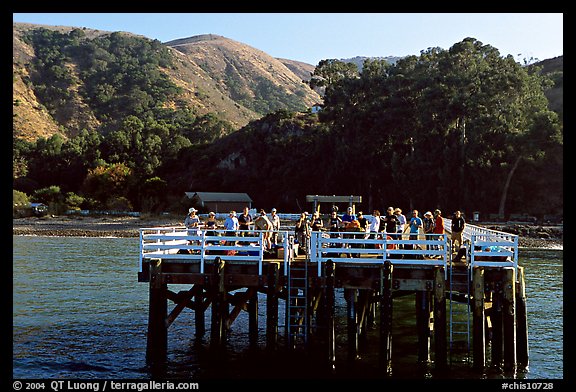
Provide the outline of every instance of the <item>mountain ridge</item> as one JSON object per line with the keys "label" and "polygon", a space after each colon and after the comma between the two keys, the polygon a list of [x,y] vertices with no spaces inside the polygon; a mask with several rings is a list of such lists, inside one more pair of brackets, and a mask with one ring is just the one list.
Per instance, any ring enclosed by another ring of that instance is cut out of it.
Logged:
{"label": "mountain ridge", "polygon": [[[229,122],[236,130],[269,112],[280,109],[295,110],[305,110],[322,98],[302,82],[304,76],[312,71],[314,66],[287,60],[283,62],[258,49],[222,36],[211,34],[204,34],[160,43],[174,55],[175,66],[161,69],[182,91],[178,98],[181,104],[188,105],[200,114],[212,113]],[[31,140],[59,133],[66,137],[74,135],[83,128],[94,129],[99,126],[90,113],[90,108],[83,106],[79,95],[75,93],[76,109],[82,108],[84,113],[76,113],[76,117],[86,117],[73,122],[58,120],[37,96],[34,83],[31,79],[32,63],[36,56],[33,48],[21,39],[29,30],[42,29],[68,34],[75,30],[81,30],[87,40],[103,38],[118,33],[159,42],[130,32],[114,32],[69,26],[51,26],[26,23],[13,23],[13,136]],[[62,65],[74,75],[77,65],[69,61]],[[75,111],[71,104],[67,111]],[[209,50],[210,58],[203,57]],[[294,73],[284,62],[299,73]],[[80,84],[77,90],[82,91],[84,87]],[[75,114],[69,113],[72,119]]]}
{"label": "mountain ridge", "polygon": [[[322,97],[305,84],[315,69],[315,65],[295,60],[273,57],[261,50],[235,40],[216,34],[201,34],[160,43],[174,55],[175,66],[161,69],[181,91],[176,101],[168,103],[168,107],[186,105],[194,109],[199,115],[211,113],[229,122],[235,129],[239,129],[250,122],[278,109],[302,111],[322,101]],[[31,64],[36,56],[33,48],[21,39],[27,31],[41,28],[68,34],[74,30],[81,30],[87,39],[97,39],[119,33],[152,41],[161,42],[134,33],[107,31],[82,27],[41,25],[28,23],[13,23],[13,136],[29,140],[46,137],[59,133],[66,137],[74,135],[82,129],[97,129],[101,124],[79,92],[84,88],[81,84],[71,89],[72,98],[60,111],[59,117],[52,113],[38,97],[31,75]],[[562,81],[563,55],[553,59],[547,59],[536,63],[544,66],[543,72],[554,72],[556,86],[547,93],[552,108],[563,113],[563,86]],[[367,57],[357,56],[339,61],[355,63],[360,69],[364,60],[378,58],[392,63],[400,58],[393,56]],[[66,62],[65,66],[78,81],[77,64]]]}

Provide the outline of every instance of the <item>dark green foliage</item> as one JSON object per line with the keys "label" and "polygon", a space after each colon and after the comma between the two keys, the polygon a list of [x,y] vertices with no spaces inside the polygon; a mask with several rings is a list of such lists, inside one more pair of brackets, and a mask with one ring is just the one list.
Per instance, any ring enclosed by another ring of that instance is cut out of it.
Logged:
{"label": "dark green foliage", "polygon": [[[496,212],[562,213],[563,129],[558,115],[549,109],[545,93],[554,83],[537,69],[524,67],[509,57],[501,57],[496,49],[469,37],[446,50],[434,47],[391,65],[381,60],[367,60],[362,69],[330,59],[319,63],[312,82],[324,89],[324,109],[317,115],[293,112],[298,107],[274,111],[234,133],[231,126],[212,114],[200,116],[188,109],[169,110],[160,105],[174,94],[174,89],[158,69],[171,64],[158,43],[114,34],[91,42],[84,41],[79,33],[53,36],[43,33],[33,38],[48,45],[54,38],[65,49],[73,39],[78,42],[74,50],[61,51],[77,62],[82,79],[89,82],[85,96],[105,123],[106,133],[83,132],[66,142],[56,137],[30,144],[14,142],[14,189],[26,192],[59,183],[63,192],[76,192],[85,198],[83,206],[120,206],[149,211],[163,211],[179,205],[185,191],[248,192],[257,207],[294,211],[310,209],[304,200],[307,194],[362,195],[364,211],[389,206],[427,210],[441,208],[447,216],[457,208],[469,214],[479,210],[483,216]],[[258,96],[244,103],[258,111],[268,112],[281,105],[277,89],[264,80],[259,81]],[[43,63],[58,64],[61,55],[46,48]],[[57,67],[48,70],[63,86],[69,75]],[[236,99],[243,98],[239,79],[235,88]]]}
{"label": "dark green foliage", "polygon": [[[505,211],[562,211],[561,175],[541,175],[562,171],[562,131],[557,115],[547,109],[547,100],[543,93],[549,84],[546,78],[521,66],[510,57],[501,57],[495,48],[469,37],[447,50],[432,47],[420,55],[404,58],[392,66],[384,61],[368,61],[360,74],[335,60],[321,62],[315,72],[325,88],[324,107],[316,123],[312,117],[296,116],[280,111],[252,123],[237,133],[208,147],[201,155],[196,151],[193,169],[188,161],[178,175],[186,175],[187,182],[179,181],[182,190],[195,190],[248,192],[258,205],[267,208],[274,206],[294,210],[307,208],[304,199],[306,194],[364,195],[364,210],[391,205],[412,208],[478,211],[488,214],[498,212],[503,205]],[[535,200],[550,200],[546,208],[535,204]]]}
{"label": "dark green foliage", "polygon": [[57,116],[73,98],[73,88],[77,85],[84,86],[78,92],[88,104],[99,120],[106,122],[110,119],[135,114],[141,115],[155,108],[159,108],[170,99],[174,98],[180,91],[160,69],[172,66],[172,58],[167,48],[158,41],[135,37],[120,33],[115,33],[90,40],[83,39],[84,33],[77,29],[67,34],[42,28],[30,30],[23,39],[34,48],[36,56],[34,61],[32,78],[35,84],[35,91],[40,100],[58,119],[64,115]]}

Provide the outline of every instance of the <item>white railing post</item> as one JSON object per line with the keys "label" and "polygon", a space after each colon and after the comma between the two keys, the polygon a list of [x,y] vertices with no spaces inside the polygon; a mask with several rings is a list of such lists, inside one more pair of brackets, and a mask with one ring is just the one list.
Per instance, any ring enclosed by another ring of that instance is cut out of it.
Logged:
{"label": "white railing post", "polygon": [[201,249],[200,258],[200,273],[204,273],[205,254],[206,248],[206,231],[202,231]]}
{"label": "white railing post", "polygon": [[288,265],[292,260],[293,245],[292,244],[289,238],[288,233],[289,232],[286,232],[283,239],[284,255],[284,275],[287,276],[288,274]]}
{"label": "white railing post", "polygon": [[259,233],[259,240],[260,256],[258,262],[258,275],[262,275],[262,266],[264,255],[264,233],[265,232],[261,231]]}
{"label": "white railing post", "polygon": [[139,240],[140,238],[139,245],[139,272],[143,273],[143,231],[141,228],[139,231]]}

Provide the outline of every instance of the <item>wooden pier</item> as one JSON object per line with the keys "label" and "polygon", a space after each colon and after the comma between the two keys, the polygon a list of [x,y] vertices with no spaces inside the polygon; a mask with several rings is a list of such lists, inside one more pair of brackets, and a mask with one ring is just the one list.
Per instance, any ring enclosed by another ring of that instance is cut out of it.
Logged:
{"label": "wooden pier", "polygon": [[[518,238],[510,234],[467,225],[464,235],[465,245],[456,251],[450,248],[449,235],[415,239],[366,238],[365,233],[353,232],[339,233],[313,232],[305,250],[297,245],[289,231],[280,232],[283,243],[275,252],[265,252],[262,232],[250,231],[231,236],[223,231],[210,232],[177,228],[145,228],[140,230],[140,252],[138,281],[149,283],[149,321],[147,343],[147,363],[151,365],[166,362],[169,327],[186,307],[193,310],[195,319],[194,335],[206,335],[205,314],[210,309],[210,346],[218,348],[226,341],[228,331],[241,312],[248,312],[248,335],[250,344],[258,342],[258,321],[259,293],[266,296],[266,349],[306,350],[311,344],[322,349],[325,364],[333,365],[336,359],[335,301],[337,289],[343,289],[346,308],[348,359],[353,360],[360,354],[360,341],[366,341],[368,326],[379,325],[379,347],[381,368],[387,373],[391,370],[394,298],[415,293],[415,313],[418,344],[418,362],[431,362],[439,369],[448,368],[453,354],[464,350],[474,368],[481,370],[488,365],[512,369],[528,366],[528,335],[524,271],[518,264]],[[189,290],[173,292],[170,287],[175,284],[191,285]],[[283,314],[279,311],[279,301],[284,301]],[[280,345],[279,334],[285,336]]]}

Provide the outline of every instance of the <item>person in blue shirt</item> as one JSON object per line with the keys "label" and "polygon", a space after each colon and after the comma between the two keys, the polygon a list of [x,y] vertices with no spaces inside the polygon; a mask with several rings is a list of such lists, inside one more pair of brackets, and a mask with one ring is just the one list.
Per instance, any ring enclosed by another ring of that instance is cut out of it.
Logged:
{"label": "person in blue shirt", "polygon": [[[423,227],[423,223],[422,219],[418,216],[418,209],[417,211],[416,209],[412,211],[412,215],[409,222],[410,234],[409,240],[417,240],[419,231]],[[406,246],[412,249],[413,249],[413,245],[408,245]]]}
{"label": "person in blue shirt", "polygon": [[344,227],[349,223],[357,219],[356,215],[353,213],[353,209],[352,207],[348,207],[347,212],[342,216],[342,220]]}
{"label": "person in blue shirt", "polygon": [[[236,211],[232,210],[233,211],[230,211],[229,215],[225,220],[223,225],[225,230],[227,230],[225,234],[227,236],[236,236],[239,229],[239,222],[238,220]],[[236,243],[234,240],[227,245],[235,245]]]}

